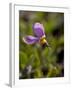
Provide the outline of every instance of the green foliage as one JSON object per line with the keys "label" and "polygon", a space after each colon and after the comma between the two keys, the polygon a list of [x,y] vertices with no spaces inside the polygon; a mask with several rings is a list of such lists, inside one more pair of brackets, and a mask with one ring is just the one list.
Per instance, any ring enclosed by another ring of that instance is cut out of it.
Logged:
{"label": "green foliage", "polygon": [[19,57],[19,61],[20,59],[19,65],[20,63],[20,68],[23,69],[27,63],[28,62],[28,58],[26,54],[27,53],[25,53],[21,51],[20,50]]}

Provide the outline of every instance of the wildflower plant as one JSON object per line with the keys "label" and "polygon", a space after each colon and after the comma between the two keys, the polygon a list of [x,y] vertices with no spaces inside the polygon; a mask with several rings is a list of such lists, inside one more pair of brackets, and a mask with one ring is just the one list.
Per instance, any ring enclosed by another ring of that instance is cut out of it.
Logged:
{"label": "wildflower plant", "polygon": [[46,40],[46,36],[44,30],[43,24],[41,24],[37,22],[37,24],[36,22],[33,26],[33,30],[34,36],[30,35],[29,35],[25,37],[23,37],[23,41],[27,44],[32,44],[39,43],[43,46],[46,45],[44,46],[49,46],[48,42]]}

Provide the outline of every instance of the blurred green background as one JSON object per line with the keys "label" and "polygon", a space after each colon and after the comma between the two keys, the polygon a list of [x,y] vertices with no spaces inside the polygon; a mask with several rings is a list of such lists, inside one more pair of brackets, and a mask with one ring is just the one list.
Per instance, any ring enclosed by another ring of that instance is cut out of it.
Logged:
{"label": "blurred green background", "polygon": [[[42,78],[59,77],[64,77],[64,13],[52,12],[44,12],[28,11],[19,11],[19,79],[36,78]],[[32,25],[37,22],[39,22],[43,24],[45,31],[47,41],[51,47],[52,48],[47,47],[43,48],[38,44],[30,45],[25,44],[22,40],[23,37],[27,35],[31,35],[35,36],[33,34]]]}

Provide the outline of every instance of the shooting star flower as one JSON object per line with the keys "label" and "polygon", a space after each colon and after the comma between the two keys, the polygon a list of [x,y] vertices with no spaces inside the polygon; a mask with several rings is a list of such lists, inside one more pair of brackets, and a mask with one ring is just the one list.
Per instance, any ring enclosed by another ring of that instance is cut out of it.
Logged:
{"label": "shooting star flower", "polygon": [[25,37],[23,37],[23,41],[27,44],[32,44],[39,43],[43,46],[49,46],[48,42],[46,40],[46,36],[44,30],[43,24],[41,24],[37,22],[37,24],[36,22],[33,26],[33,30],[34,36],[29,35]]}

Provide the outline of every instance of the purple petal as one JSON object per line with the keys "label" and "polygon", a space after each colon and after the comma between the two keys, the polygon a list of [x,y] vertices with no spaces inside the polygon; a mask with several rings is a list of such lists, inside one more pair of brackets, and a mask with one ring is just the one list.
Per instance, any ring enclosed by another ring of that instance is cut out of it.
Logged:
{"label": "purple petal", "polygon": [[35,23],[33,26],[33,30],[35,35],[38,37],[40,37],[45,36],[44,29],[43,25],[39,23]]}
{"label": "purple petal", "polygon": [[33,44],[39,41],[39,39],[35,37],[31,36],[25,36],[27,37],[23,37],[23,41],[27,44]]}

